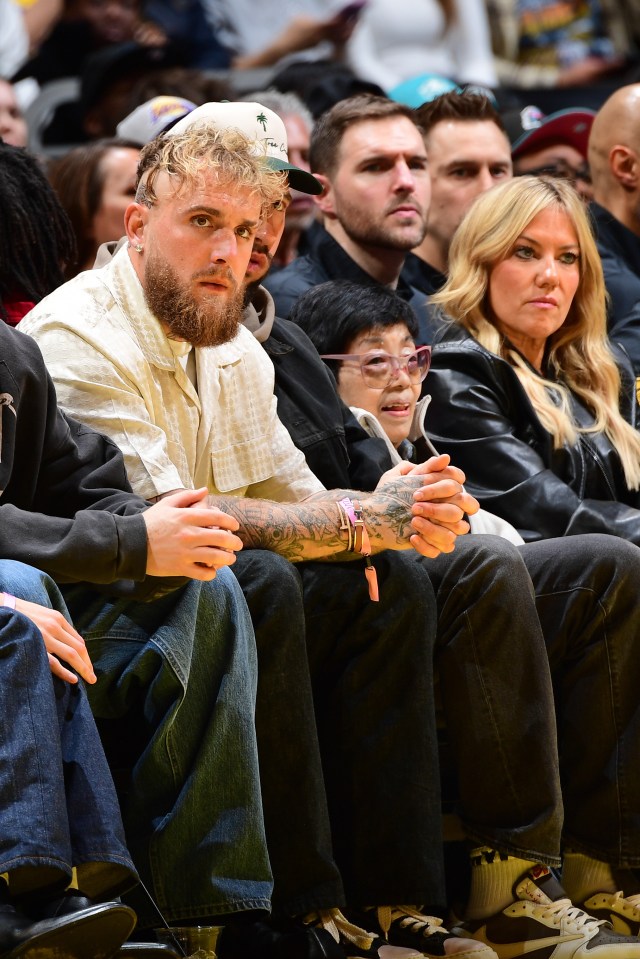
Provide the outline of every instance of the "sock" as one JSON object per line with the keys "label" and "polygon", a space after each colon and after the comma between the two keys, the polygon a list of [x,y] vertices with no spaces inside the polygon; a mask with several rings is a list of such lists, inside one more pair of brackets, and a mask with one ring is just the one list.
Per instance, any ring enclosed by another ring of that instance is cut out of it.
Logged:
{"label": "sock", "polygon": [[513,888],[521,876],[538,863],[500,853],[488,847],[479,847],[471,851],[471,865],[470,894],[464,916],[469,919],[477,919],[484,918],[499,912],[514,901]]}
{"label": "sock", "polygon": [[617,891],[615,880],[611,866],[607,863],[591,858],[581,853],[567,851],[563,856],[562,884],[572,902],[579,905],[596,892],[604,892],[613,893]]}

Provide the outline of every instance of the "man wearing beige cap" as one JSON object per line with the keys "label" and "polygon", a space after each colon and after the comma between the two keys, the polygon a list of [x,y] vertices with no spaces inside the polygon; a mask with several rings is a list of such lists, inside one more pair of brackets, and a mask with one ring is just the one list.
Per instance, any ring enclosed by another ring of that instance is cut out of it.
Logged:
{"label": "man wearing beige cap", "polygon": [[[430,701],[434,603],[410,550],[430,557],[452,549],[457,535],[468,528],[462,516],[477,506],[461,489],[462,475],[437,459],[421,472],[391,471],[372,494],[325,490],[311,473],[277,417],[271,363],[252,335],[240,325],[243,284],[259,219],[287,201],[281,177],[265,172],[261,200],[245,182],[247,133],[261,144],[258,165],[285,172],[296,189],[318,189],[313,177],[288,163],[286,136],[280,120],[258,104],[244,104],[232,131],[212,131],[210,118],[232,108],[232,104],[211,104],[200,123],[195,111],[143,150],[137,196],[124,217],[129,246],[121,248],[108,266],[62,285],[22,322],[41,344],[63,406],[85,421],[96,424],[122,447],[132,487],[153,500],[195,483],[208,487],[214,503],[237,519],[244,548],[232,567],[247,597],[257,638],[260,676],[256,716],[267,839],[273,873],[276,922],[229,923],[221,944],[221,959],[313,959],[355,957],[398,959],[424,955],[414,946],[399,948],[346,922],[338,908],[347,897],[361,905],[427,902],[441,890],[438,789],[432,774],[436,749],[423,718]],[[195,895],[166,910],[173,922],[228,917],[232,906]],[[491,950],[434,931],[427,955],[474,952],[490,959]],[[370,549],[375,554],[372,567],[353,560]],[[227,825],[233,829],[232,796]],[[198,864],[197,850],[184,850]]]}

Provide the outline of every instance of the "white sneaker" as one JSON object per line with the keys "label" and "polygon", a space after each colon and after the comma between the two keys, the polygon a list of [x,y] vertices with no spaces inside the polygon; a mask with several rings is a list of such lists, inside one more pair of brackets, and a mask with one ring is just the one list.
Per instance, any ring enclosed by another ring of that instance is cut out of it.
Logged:
{"label": "white sneaker", "polygon": [[602,919],[597,919],[573,905],[546,866],[538,865],[524,875],[514,888],[515,901],[500,912],[486,919],[458,922],[452,929],[456,934],[482,941],[495,951],[500,959],[513,959],[534,953],[537,959],[612,959],[640,959],[640,940],[614,932],[609,924]]}

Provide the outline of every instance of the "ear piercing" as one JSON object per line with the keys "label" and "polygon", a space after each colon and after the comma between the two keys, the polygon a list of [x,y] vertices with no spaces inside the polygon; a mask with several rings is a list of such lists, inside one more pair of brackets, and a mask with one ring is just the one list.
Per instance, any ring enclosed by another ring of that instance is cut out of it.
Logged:
{"label": "ear piercing", "polygon": [[143,245],[139,243],[137,243],[134,248],[137,253],[141,253],[143,250]]}

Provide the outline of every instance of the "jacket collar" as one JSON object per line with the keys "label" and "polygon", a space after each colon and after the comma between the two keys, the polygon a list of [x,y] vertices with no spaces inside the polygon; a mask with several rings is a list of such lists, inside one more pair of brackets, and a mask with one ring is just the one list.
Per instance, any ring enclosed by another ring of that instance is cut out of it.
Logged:
{"label": "jacket collar", "polygon": [[621,257],[632,271],[640,277],[640,238],[623,224],[605,208],[592,201],[590,210],[596,226],[598,241],[607,247],[611,248],[612,252]]}
{"label": "jacket collar", "polygon": [[[352,281],[361,285],[378,285],[378,281],[358,265],[329,233],[325,228],[321,227],[315,242],[313,257],[318,259],[329,276]],[[410,302],[415,292],[401,275],[395,292],[406,300]]]}

